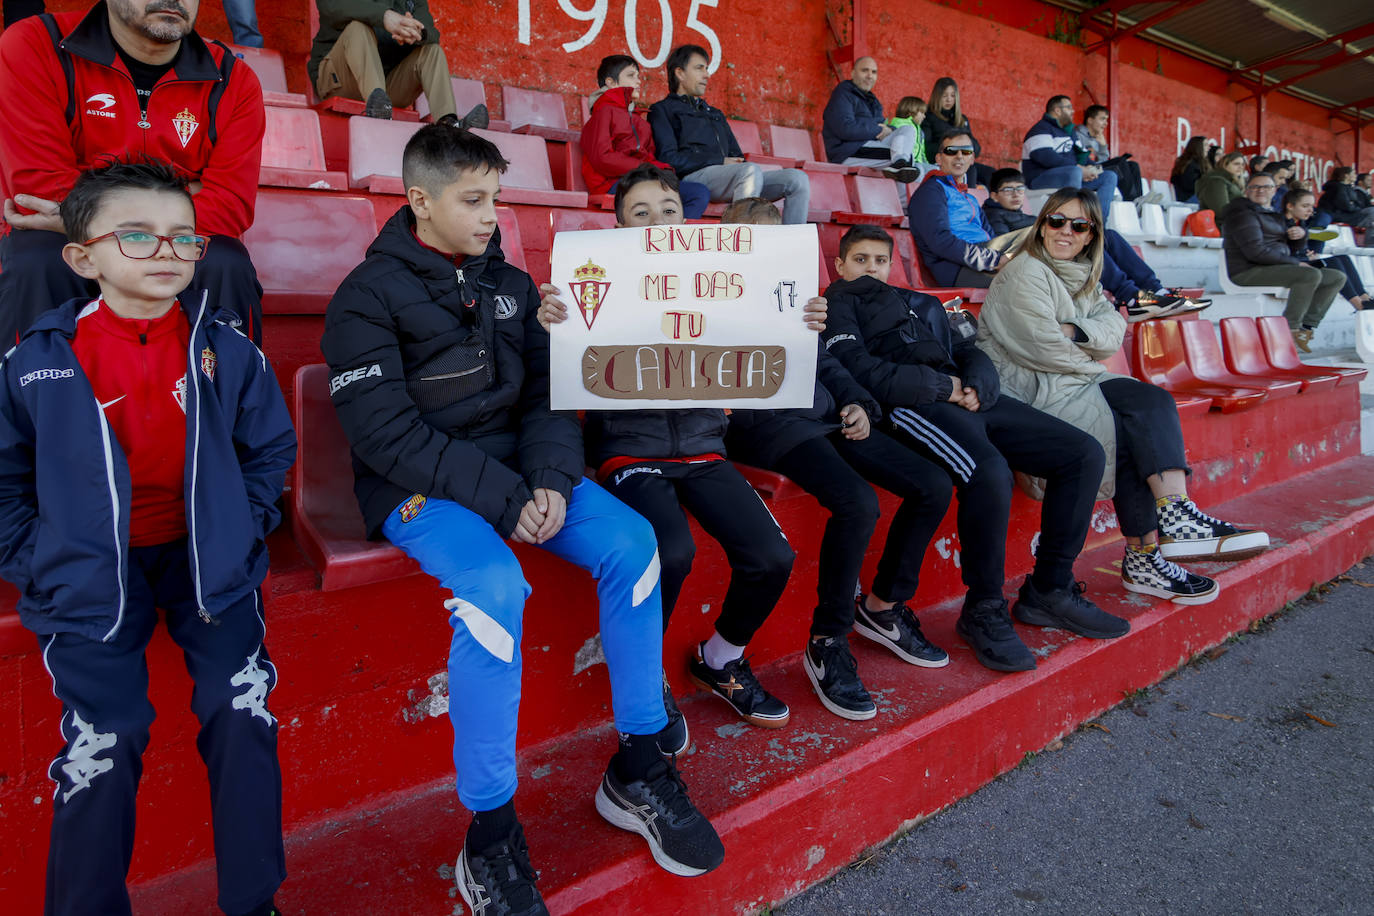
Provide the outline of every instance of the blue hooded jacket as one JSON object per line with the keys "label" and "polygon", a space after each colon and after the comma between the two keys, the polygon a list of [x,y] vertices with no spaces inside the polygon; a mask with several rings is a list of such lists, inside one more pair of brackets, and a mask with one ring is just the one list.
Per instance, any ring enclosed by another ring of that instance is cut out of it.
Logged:
{"label": "blue hooded jacket", "polygon": [[[24,626],[41,635],[68,631],[100,642],[114,639],[123,623],[127,590],[131,481],[126,459],[72,347],[78,320],[91,306],[81,297],[42,315],[0,364],[0,575],[20,588],[19,612]],[[191,325],[187,379],[185,483],[189,562],[200,616],[211,619],[262,584],[269,564],[264,538],[281,519],[276,504],[296,452],[296,438],[276,378],[265,356],[237,329],[238,317],[227,311],[210,309],[203,294],[198,305],[181,303]]]}

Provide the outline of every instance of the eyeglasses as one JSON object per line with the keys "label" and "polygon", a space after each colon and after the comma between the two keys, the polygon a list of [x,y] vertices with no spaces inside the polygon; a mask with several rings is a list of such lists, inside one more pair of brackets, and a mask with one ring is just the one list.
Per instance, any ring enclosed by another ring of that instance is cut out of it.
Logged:
{"label": "eyeglasses", "polygon": [[946,146],[941,149],[941,153],[948,156],[961,155],[974,156],[974,150],[972,146]]}
{"label": "eyeglasses", "polygon": [[1252,191],[1259,190],[1275,190],[1277,186],[1271,183],[1269,184],[1253,184],[1248,186],[1247,189]]}
{"label": "eyeglasses", "polygon": [[1026,186],[1004,186],[991,193],[1006,193],[1010,194],[1019,193],[1024,193],[1028,190]]}
{"label": "eyeglasses", "polygon": [[112,237],[116,240],[121,254],[130,259],[150,259],[156,255],[164,242],[168,243],[175,258],[184,261],[198,261],[204,258],[210,239],[203,235],[188,234],[165,236],[140,230],[116,230],[80,243],[87,246]]}
{"label": "eyeglasses", "polygon": [[1081,217],[1071,218],[1062,214],[1053,214],[1046,217],[1045,223],[1052,229],[1057,230],[1063,229],[1067,225],[1074,234],[1082,234],[1094,230],[1094,224],[1092,220]]}

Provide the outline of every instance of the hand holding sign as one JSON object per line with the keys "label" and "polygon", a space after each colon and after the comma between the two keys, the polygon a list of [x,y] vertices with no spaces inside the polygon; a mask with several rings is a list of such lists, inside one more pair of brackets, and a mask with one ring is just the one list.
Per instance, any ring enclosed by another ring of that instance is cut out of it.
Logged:
{"label": "hand holding sign", "polygon": [[551,283],[541,287],[540,323],[551,331],[551,405],[556,409],[616,409],[725,406],[786,408],[811,406],[814,391],[816,346],[814,332],[824,328],[827,302],[817,295],[817,244],[814,226],[706,225],[702,223],[560,233],[554,240]]}

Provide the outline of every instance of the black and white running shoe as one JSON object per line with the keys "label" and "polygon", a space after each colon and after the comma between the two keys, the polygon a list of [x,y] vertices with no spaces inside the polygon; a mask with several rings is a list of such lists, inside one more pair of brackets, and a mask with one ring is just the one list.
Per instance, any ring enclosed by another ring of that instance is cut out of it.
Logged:
{"label": "black and white running shoe", "polygon": [[1270,543],[1269,536],[1263,531],[1242,528],[1206,514],[1187,496],[1169,496],[1156,500],[1160,550],[1167,559],[1234,559],[1252,555],[1267,549]]}
{"label": "black and white running shoe", "polygon": [[917,666],[935,668],[947,666],[949,662],[948,653],[925,638],[915,615],[904,602],[899,602],[887,611],[870,611],[865,607],[865,595],[861,594],[856,599],[855,621],[854,628],[858,634],[887,648],[904,661]]}
{"label": "black and white running shoe", "polygon": [[536,875],[530,863],[528,849],[522,828],[517,824],[508,838],[476,854],[465,844],[455,865],[455,879],[459,893],[474,916],[547,916],[548,911],[536,885]]}
{"label": "black and white running shoe", "polygon": [[616,776],[614,762],[608,767],[595,796],[596,809],[603,818],[616,827],[639,834],[647,840],[654,859],[664,869],[678,876],[697,876],[718,867],[724,859],[724,848],[715,830],[707,819],[691,802],[687,790],[671,760],[662,760],[653,765],[644,778],[624,783]]}
{"label": "black and white running shoe", "polygon": [[836,715],[851,720],[867,720],[876,716],[876,705],[864,687],[857,674],[857,665],[845,637],[826,636],[809,639],[803,655],[803,666],[808,678],[823,706]]}
{"label": "black and white running shoe", "polygon": [[1123,587],[1128,591],[1165,598],[1176,603],[1187,605],[1201,605],[1215,600],[1221,590],[1213,579],[1193,573],[1167,559],[1155,545],[1150,545],[1144,549],[1126,548],[1122,566]]}

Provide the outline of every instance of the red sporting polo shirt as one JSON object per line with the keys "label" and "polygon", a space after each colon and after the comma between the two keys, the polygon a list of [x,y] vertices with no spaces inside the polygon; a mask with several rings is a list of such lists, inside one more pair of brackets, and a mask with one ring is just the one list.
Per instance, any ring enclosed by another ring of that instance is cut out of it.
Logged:
{"label": "red sporting polo shirt", "polygon": [[190,326],[183,309],[175,305],[165,316],[149,320],[120,318],[99,299],[79,315],[73,348],[109,424],[125,454],[132,481],[132,503],[130,515],[130,545],[136,547],[166,543],[187,535],[184,499],[186,420],[185,407]]}

